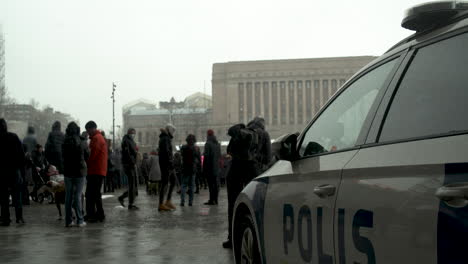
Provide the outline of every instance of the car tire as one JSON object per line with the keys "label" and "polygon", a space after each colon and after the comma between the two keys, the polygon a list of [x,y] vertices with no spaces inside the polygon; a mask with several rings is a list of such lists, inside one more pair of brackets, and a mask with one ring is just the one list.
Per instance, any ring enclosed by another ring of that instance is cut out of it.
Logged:
{"label": "car tire", "polygon": [[236,263],[241,264],[254,264],[261,263],[261,259],[258,245],[258,241],[254,226],[253,218],[249,215],[245,215],[241,220],[239,227],[239,232],[236,231],[235,240],[235,248]]}

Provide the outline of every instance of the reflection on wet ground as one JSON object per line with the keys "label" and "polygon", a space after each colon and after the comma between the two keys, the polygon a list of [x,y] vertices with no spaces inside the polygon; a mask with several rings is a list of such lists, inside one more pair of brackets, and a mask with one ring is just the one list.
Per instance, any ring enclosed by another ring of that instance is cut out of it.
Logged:
{"label": "reflection on wet ground", "polygon": [[[175,211],[162,213],[158,212],[157,207],[158,200],[156,196],[148,196],[142,189],[136,203],[141,209],[137,211],[129,211],[118,203],[116,197],[122,193],[122,189],[114,193],[103,195],[106,217],[106,221],[102,223],[93,223],[84,228],[64,228],[64,221],[57,221],[58,213],[55,205],[44,204],[40,205],[33,202],[31,206],[25,206],[24,210],[26,225],[16,225],[13,220],[11,227],[0,227],[0,263],[144,263],[233,263],[231,251],[222,248],[221,243],[227,238],[227,201],[225,188],[220,191],[220,205],[216,206],[203,205],[208,199],[208,190],[202,190],[200,194],[195,196],[194,206],[177,207]],[[174,192],[174,204],[179,204],[179,196]],[[14,218],[14,209],[10,210]]]}

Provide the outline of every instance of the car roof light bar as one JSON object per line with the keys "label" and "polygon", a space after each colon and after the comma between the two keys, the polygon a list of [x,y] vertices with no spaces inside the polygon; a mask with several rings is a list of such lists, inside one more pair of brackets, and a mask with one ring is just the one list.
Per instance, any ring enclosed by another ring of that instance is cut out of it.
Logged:
{"label": "car roof light bar", "polygon": [[468,10],[468,2],[464,1],[436,1],[422,4],[415,6],[407,10],[401,24],[402,27],[411,30],[418,32],[431,28],[436,25],[442,24],[443,22],[447,21],[462,11]]}

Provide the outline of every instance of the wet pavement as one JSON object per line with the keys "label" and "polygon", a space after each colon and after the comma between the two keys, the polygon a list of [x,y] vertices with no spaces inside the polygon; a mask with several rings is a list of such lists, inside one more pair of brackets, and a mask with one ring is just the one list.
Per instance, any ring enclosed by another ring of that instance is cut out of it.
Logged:
{"label": "wet pavement", "polygon": [[[208,199],[208,190],[202,190],[200,194],[195,196],[194,206],[179,207],[179,195],[174,192],[173,202],[177,205],[177,210],[170,212],[158,212],[157,208],[158,198],[154,196],[149,196],[140,188],[139,194],[135,204],[141,208],[137,211],[129,211],[118,204],[117,197],[125,190],[121,189],[113,193],[103,194],[103,200],[106,219],[103,223],[91,223],[83,228],[64,228],[64,221],[58,221],[58,212],[54,204],[40,204],[34,203],[24,208],[24,218],[27,224],[19,225],[13,221],[11,227],[0,227],[0,263],[134,263],[233,263],[232,252],[222,248],[221,243],[227,238],[227,197],[225,187],[220,192],[219,206],[211,206],[203,205]],[[14,216],[14,211],[12,207],[10,211]]]}

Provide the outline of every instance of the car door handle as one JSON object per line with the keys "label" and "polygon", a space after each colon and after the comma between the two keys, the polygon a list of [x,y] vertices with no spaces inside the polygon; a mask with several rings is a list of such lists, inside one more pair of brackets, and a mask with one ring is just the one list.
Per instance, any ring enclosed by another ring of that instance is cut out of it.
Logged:
{"label": "car door handle", "polygon": [[440,200],[447,201],[458,199],[467,199],[468,197],[468,182],[463,182],[459,183],[455,183],[446,185],[441,187],[437,189],[435,194]]}
{"label": "car door handle", "polygon": [[325,185],[316,186],[313,191],[315,194],[321,198],[325,198],[329,196],[331,196],[335,194],[336,188],[335,186],[329,184],[325,184]]}

